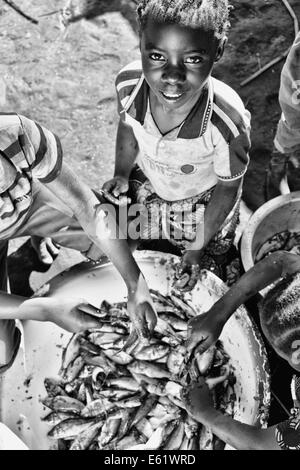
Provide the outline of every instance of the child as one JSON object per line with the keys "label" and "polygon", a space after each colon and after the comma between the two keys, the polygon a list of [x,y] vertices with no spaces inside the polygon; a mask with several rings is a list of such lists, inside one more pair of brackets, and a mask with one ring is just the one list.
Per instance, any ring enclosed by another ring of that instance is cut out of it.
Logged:
{"label": "child", "polygon": [[116,147],[116,157],[114,178],[104,184],[103,188],[109,200],[118,204],[127,192],[132,202],[140,204],[143,210],[139,220],[137,237],[136,220],[129,224],[128,237],[142,239],[169,238],[172,244],[184,251],[179,277],[185,273],[191,276],[189,288],[194,287],[199,271],[199,265],[205,266],[208,255],[220,260],[229,250],[232,245],[238,218],[242,182],[248,163],[250,117],[237,94],[227,85],[211,77],[213,66],[223,55],[228,25],[228,0],[145,0],[140,2],[137,9],[140,28],[140,46],[142,62],[131,63],[119,73],[116,82],[120,116]]}
{"label": "child", "polygon": [[[279,278],[284,278],[267,293],[260,306],[260,316],[261,326],[266,337],[276,353],[288,362],[292,368],[300,373],[300,256],[286,252],[278,252],[272,254],[254,266],[206,313],[197,317],[190,322],[189,328],[188,351],[192,354],[195,349],[201,353],[216,341],[220,334],[225,323],[238,307],[260,290]],[[188,412],[197,420],[209,427],[218,437],[238,450],[253,449],[264,450],[275,449],[300,449],[300,379],[294,378],[292,384],[292,395],[294,402],[294,408],[290,420],[268,429],[261,429],[241,423],[215,410],[206,385],[203,381],[186,389],[184,394]]]}
{"label": "child", "polygon": [[270,168],[267,174],[267,200],[280,195],[280,184],[283,178],[287,175],[287,181],[291,191],[296,191],[300,190],[300,34],[299,32],[291,48],[281,74],[281,81],[279,93],[279,102],[281,107],[282,113],[278,126],[274,142],[275,149],[270,164]]}
{"label": "child", "polygon": [[12,364],[20,342],[20,332],[15,327],[14,319],[33,319],[43,321],[50,320],[71,331],[76,331],[97,326],[98,322],[86,313],[93,313],[95,309],[79,300],[65,299],[38,298],[27,300],[23,298],[7,294],[7,272],[6,263],[8,240],[18,237],[36,235],[42,237],[49,236],[61,245],[80,250],[90,259],[98,260],[104,252],[109,257],[121,274],[128,288],[128,310],[135,328],[145,337],[154,326],[156,318],[147,286],[125,240],[118,240],[110,237],[111,233],[106,221],[105,207],[87,185],[79,180],[67,165],[62,163],[62,152],[60,142],[54,134],[28,118],[14,114],[1,114],[0,120],[0,291],[0,373]]}

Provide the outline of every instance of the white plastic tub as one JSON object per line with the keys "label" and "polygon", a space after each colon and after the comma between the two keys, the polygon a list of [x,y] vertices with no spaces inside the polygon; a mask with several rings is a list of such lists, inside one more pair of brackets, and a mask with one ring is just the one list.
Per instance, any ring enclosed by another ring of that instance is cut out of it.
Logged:
{"label": "white plastic tub", "polygon": [[[27,444],[30,449],[47,449],[55,447],[55,443],[47,438],[48,427],[40,418],[50,412],[38,400],[46,395],[43,383],[46,377],[57,376],[61,361],[62,348],[67,344],[70,334],[50,323],[42,323],[30,321],[24,324],[25,346],[25,360],[20,352],[15,363],[2,382],[1,393],[0,419]],[[244,307],[240,307],[225,327],[221,338],[227,351],[231,357],[237,378],[236,390],[237,398],[235,413],[236,418],[245,423],[252,424],[264,423],[266,418],[264,411],[268,408],[270,397],[270,385],[266,352],[261,337],[249,317]],[[59,275],[51,281],[51,295],[83,297],[95,305],[99,305],[104,298],[112,303],[125,300],[126,292],[125,284],[116,270],[110,263],[95,266],[89,263],[82,263]],[[174,270],[174,262],[178,259],[173,256],[159,253],[145,252],[135,256],[151,288],[159,290],[163,294],[170,293]],[[202,281],[198,283],[192,294],[188,294],[198,313],[207,311],[213,304],[227,289],[221,280],[208,271],[203,271]]]}

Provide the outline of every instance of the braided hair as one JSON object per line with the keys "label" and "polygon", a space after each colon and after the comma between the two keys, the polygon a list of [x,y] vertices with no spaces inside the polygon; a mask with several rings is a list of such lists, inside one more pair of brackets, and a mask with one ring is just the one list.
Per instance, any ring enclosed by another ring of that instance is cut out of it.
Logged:
{"label": "braided hair", "polygon": [[207,30],[213,31],[217,39],[222,39],[226,33],[229,27],[229,5],[228,0],[139,0],[137,10],[141,30],[144,28],[148,20],[151,19],[159,22],[174,23],[184,26],[197,28],[202,27]]}
{"label": "braided hair", "polygon": [[300,340],[300,272],[292,275],[288,275],[278,283],[267,294],[260,305],[260,317],[261,325],[270,342],[280,350],[286,354],[291,354],[291,344],[296,340]]}

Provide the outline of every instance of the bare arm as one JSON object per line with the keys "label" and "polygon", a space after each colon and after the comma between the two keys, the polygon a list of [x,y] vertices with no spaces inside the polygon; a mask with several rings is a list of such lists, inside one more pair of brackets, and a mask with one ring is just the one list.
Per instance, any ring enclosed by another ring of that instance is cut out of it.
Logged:
{"label": "bare arm", "polygon": [[102,189],[108,193],[106,196],[112,202],[119,205],[122,201],[118,199],[121,194],[125,194],[129,189],[128,182],[131,171],[138,152],[138,145],[132,129],[129,125],[120,120],[118,128],[116,144],[115,166],[114,177],[105,183]]}
{"label": "bare arm", "polygon": [[197,421],[210,429],[220,439],[235,449],[240,450],[281,450],[276,440],[275,426],[265,429],[242,423],[218,411],[214,407],[213,400],[207,385],[203,379],[199,379],[199,383],[194,383],[184,389],[182,396],[184,402],[188,413]]}
{"label": "bare arm", "polygon": [[148,287],[142,274],[130,250],[125,237],[121,238],[117,238],[108,231],[103,205],[98,200],[94,193],[84,182],[80,181],[71,169],[64,163],[60,175],[53,181],[46,186],[52,191],[63,201],[68,201],[68,204],[73,211],[78,221],[90,239],[107,255],[118,270],[126,284],[128,289],[128,312],[138,333],[145,337],[152,331],[156,323],[156,316],[151,299]]}
{"label": "bare arm", "polygon": [[227,321],[237,308],[258,292],[281,277],[287,274],[292,274],[300,271],[300,257],[294,254],[282,251],[277,251],[258,263],[242,276],[234,286],[232,286],[228,292],[214,304],[212,308],[207,312],[194,318],[190,323],[190,332],[187,347],[191,352],[199,343],[199,351],[203,352],[218,339],[224,326]]}
{"label": "bare arm", "polygon": [[241,183],[241,179],[233,181],[225,182],[220,180],[217,184],[210,201],[205,211],[204,218],[204,224],[202,224],[198,227],[195,240],[189,247],[190,250],[200,250],[204,248],[221,227],[232,209],[236,200],[237,192]]}

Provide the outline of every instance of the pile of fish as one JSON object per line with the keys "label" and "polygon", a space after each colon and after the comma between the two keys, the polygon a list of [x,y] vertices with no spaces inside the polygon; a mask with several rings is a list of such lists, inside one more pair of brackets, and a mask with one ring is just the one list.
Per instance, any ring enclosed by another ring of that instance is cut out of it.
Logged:
{"label": "pile of fish", "polygon": [[257,253],[255,260],[256,263],[275,251],[283,250],[291,252],[300,255],[300,232],[291,232],[287,230],[276,234],[266,241],[260,248]]}
{"label": "pile of fish", "polygon": [[187,337],[187,321],[197,314],[189,303],[176,295],[162,296],[158,291],[151,291],[158,316],[158,321],[152,337],[147,344],[138,343],[125,350],[122,349],[129,337],[130,323],[125,303],[110,304],[104,301],[100,309],[101,323],[98,328],[73,335],[63,353],[62,363],[58,379],[45,378],[45,386],[48,396],[41,402],[52,411],[42,419],[51,426],[48,436],[53,439],[58,439],[58,449],[83,450],[87,449],[96,450],[149,450],[156,449],[177,450],[210,450],[224,448],[224,444],[212,435],[211,431],[195,421],[188,415],[181,399],[181,393],[184,382],[203,375],[212,392],[216,408],[232,415],[236,398],[234,391],[235,379],[230,361],[220,341],[201,356],[193,357],[187,374],[184,378],[181,373],[186,353],[184,345]]}

